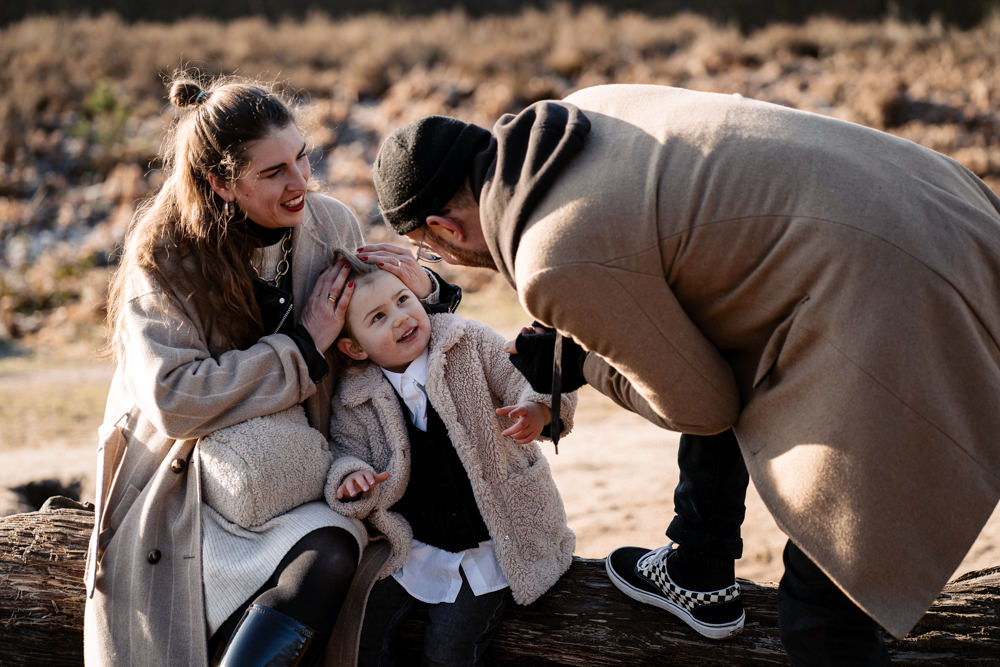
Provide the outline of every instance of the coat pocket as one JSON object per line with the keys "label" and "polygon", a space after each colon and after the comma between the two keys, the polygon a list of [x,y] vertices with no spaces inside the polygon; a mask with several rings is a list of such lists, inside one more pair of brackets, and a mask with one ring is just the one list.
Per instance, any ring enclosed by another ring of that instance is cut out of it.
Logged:
{"label": "coat pocket", "polygon": [[127,445],[127,440],[123,430],[123,424],[128,422],[129,413],[125,413],[113,424],[105,424],[100,427],[97,452],[99,464],[96,471],[95,488],[97,496],[95,511],[95,530],[88,552],[85,574],[85,580],[88,596],[92,595],[98,566],[103,559],[108,543],[112,537],[118,524],[138,494],[138,489],[133,488],[112,508],[110,503],[115,492],[117,478]]}
{"label": "coat pocket", "polygon": [[[120,469],[128,445],[123,424],[127,423],[129,416],[127,412],[114,424],[101,426],[99,434],[98,456],[100,463],[97,470],[96,489],[98,495],[96,524],[101,538],[98,543],[98,553],[102,555],[106,540],[105,535],[113,531],[138,493],[137,489],[132,493],[117,493]],[[112,499],[117,501],[112,507]]]}
{"label": "coat pocket", "polygon": [[793,325],[805,305],[811,298],[807,296],[798,302],[790,314],[776,327],[764,348],[758,363],[753,380],[752,387],[756,388],[770,376],[775,366]]}
{"label": "coat pocket", "polygon": [[517,561],[528,564],[548,560],[557,549],[564,533],[568,531],[566,514],[562,500],[551,474],[548,460],[541,456],[525,468],[514,470],[508,475],[505,486],[505,507],[497,509],[499,516],[490,516],[488,511],[483,511],[484,517],[491,529],[500,529],[492,536],[500,549],[515,548]]}
{"label": "coat pocket", "polygon": [[99,464],[97,473],[96,486],[97,495],[96,524],[98,535],[98,560],[102,558],[108,543],[123,521],[142,490],[134,484],[133,477],[124,470],[129,446],[135,439],[135,429],[139,416],[139,408],[134,406],[128,412],[124,413],[113,423],[107,423],[101,427],[99,432],[98,455]]}
{"label": "coat pocket", "polygon": [[114,508],[107,514],[108,520],[102,525],[101,532],[100,549],[102,553],[106,545],[131,509],[136,499],[139,495],[140,491],[136,486],[129,484],[123,491],[121,497],[116,503]]}

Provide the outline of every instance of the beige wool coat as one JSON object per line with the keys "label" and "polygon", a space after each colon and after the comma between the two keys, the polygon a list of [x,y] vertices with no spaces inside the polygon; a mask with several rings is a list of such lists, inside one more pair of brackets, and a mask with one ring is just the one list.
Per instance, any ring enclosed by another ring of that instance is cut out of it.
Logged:
{"label": "beige wool coat", "polygon": [[[895,636],[907,634],[957,567],[1000,498],[1000,199],[972,173],[949,158],[902,139],[849,123],[735,96],[652,86],[615,85],[583,89],[563,101],[580,109],[592,125],[580,152],[559,174],[516,235],[505,218],[483,215],[483,227],[492,253],[529,313],[590,349],[584,372],[591,384],[665,428],[707,435],[733,426],[753,481],[780,528],[858,604]],[[491,191],[486,187],[479,204],[489,211]]]}
{"label": "beige wool coat", "polygon": [[[317,385],[310,379],[306,363],[294,342],[283,334],[266,336],[246,350],[235,350],[213,357],[197,314],[182,296],[157,286],[146,275],[134,275],[129,286],[124,314],[125,347],[112,381],[98,444],[96,524],[88,553],[86,576],[85,658],[88,665],[199,665],[208,663],[201,562],[201,494],[196,446],[202,437],[218,429],[304,402],[312,426],[328,433],[330,400],[334,385],[334,371]],[[303,305],[319,273],[329,265],[334,247],[358,247],[363,239],[356,218],[344,205],[328,197],[312,194],[307,197],[306,217],[293,233],[293,281],[295,302]]]}
{"label": "beige wool coat", "polygon": [[[520,445],[500,434],[512,421],[496,416],[495,408],[527,400],[551,405],[551,396],[534,392],[503,351],[503,338],[484,324],[449,314],[431,315],[432,328],[425,393],[441,418],[471,482],[478,507],[493,540],[499,562],[517,604],[528,605],[548,590],[571,565],[576,537],[567,524],[565,510],[548,463],[537,442]],[[334,398],[331,443],[335,458],[328,477],[325,495],[332,508],[348,517],[364,519],[373,534],[387,536],[393,553],[380,575],[382,579],[402,567],[409,554],[412,531],[405,518],[389,509],[402,497],[408,485],[410,469],[410,444],[403,410],[393,386],[378,367],[371,363],[356,373],[345,373]],[[357,471],[390,472],[389,478],[355,500],[337,500],[336,490],[347,476]],[[578,395],[566,394],[559,410],[565,433],[570,431]]]}

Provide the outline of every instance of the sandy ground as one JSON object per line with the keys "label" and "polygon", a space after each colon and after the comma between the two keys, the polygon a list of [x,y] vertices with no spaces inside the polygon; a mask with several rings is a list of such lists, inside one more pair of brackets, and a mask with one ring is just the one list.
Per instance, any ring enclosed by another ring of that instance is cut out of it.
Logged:
{"label": "sandy ground", "polygon": [[[659,429],[632,414],[623,411],[592,389],[582,389],[575,430],[561,441],[558,455],[553,454],[550,443],[544,445],[567,509],[570,524],[578,536],[577,556],[601,559],[615,547],[623,545],[658,546],[665,543],[664,531],[672,512],[672,492],[677,480],[676,453],[679,435]],[[57,443],[43,449],[21,449],[0,453],[0,514],[11,513],[12,494],[3,490],[39,479],[81,480],[83,499],[93,499],[94,446]],[[745,557],[737,563],[737,575],[755,581],[777,581],[781,574],[781,553],[785,540],[751,485],[747,501],[747,515],[743,530]],[[1000,509],[992,517],[956,574],[1000,564]]]}

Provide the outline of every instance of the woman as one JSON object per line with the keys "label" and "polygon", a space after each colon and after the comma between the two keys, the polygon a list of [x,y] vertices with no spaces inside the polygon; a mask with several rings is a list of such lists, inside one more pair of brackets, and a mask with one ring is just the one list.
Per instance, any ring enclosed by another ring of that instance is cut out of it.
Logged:
{"label": "woman", "polygon": [[[333,247],[361,247],[363,239],[356,218],[337,200],[307,191],[310,172],[305,143],[289,108],[276,93],[256,83],[219,80],[204,87],[181,74],[170,85],[170,102],[182,110],[162,150],[165,184],[139,212],[126,238],[123,259],[112,281],[109,298],[110,349],[117,363],[99,439],[96,523],[88,554],[85,653],[88,664],[279,664],[312,664],[322,655],[355,572],[365,536],[359,525],[343,519],[322,502],[308,502],[250,532],[229,523],[201,501],[198,440],[221,428],[303,404],[312,426],[326,435],[335,374],[326,353],[341,330],[352,289],[343,262],[329,266]],[[422,300],[457,305],[459,289],[433,280],[405,250],[378,245],[366,257],[400,277]]]}

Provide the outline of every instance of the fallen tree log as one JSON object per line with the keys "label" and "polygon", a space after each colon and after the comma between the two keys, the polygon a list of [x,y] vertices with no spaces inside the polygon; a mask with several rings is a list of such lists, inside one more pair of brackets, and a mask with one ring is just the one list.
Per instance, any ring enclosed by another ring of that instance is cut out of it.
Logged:
{"label": "fallen tree log", "polygon": [[0,665],[36,665],[57,666],[82,664],[84,593],[83,576],[87,545],[93,526],[93,513],[75,503],[51,499],[40,511],[0,517],[0,647]]}
{"label": "fallen tree log", "polygon": [[[491,645],[490,660],[495,665],[759,665],[786,664],[777,630],[776,585],[741,581],[748,618],[743,634],[723,642],[705,641],[667,613],[629,600],[609,583],[601,560],[575,558],[571,569],[551,591],[530,607],[514,607],[506,616]],[[81,665],[82,661],[83,573],[85,554],[93,519],[93,512],[67,499],[51,499],[40,511],[0,517],[0,665]],[[895,663],[916,665],[997,664],[1000,659],[1000,571],[999,567],[967,574],[948,585],[909,637],[903,640],[886,639]],[[405,626],[400,641],[401,656],[415,658],[419,650],[422,621],[419,617]]]}

